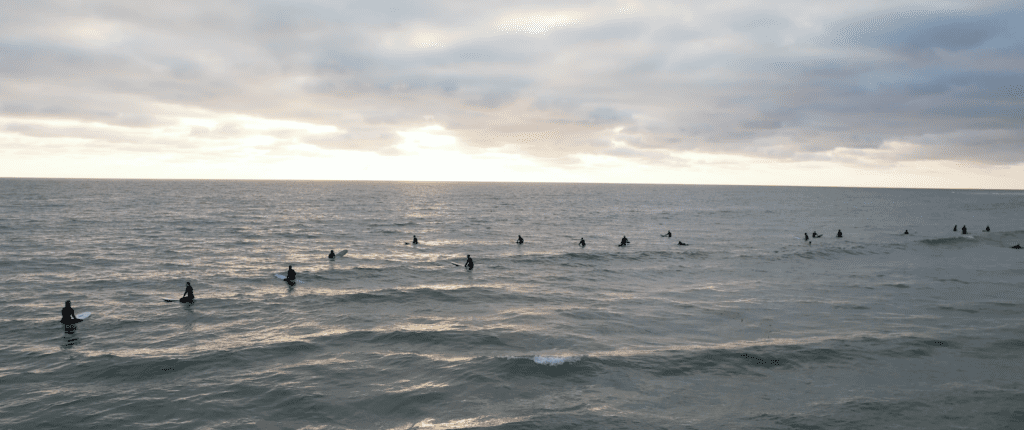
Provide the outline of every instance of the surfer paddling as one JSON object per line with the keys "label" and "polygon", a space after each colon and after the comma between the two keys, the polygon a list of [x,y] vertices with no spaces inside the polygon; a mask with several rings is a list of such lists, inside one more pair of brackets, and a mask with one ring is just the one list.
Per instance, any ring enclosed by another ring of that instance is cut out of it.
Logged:
{"label": "surfer paddling", "polygon": [[687,246],[689,245],[681,241],[678,241],[678,245],[683,246]]}
{"label": "surfer paddling", "polygon": [[62,310],[62,317],[61,322],[66,325],[73,324],[83,321],[77,317],[73,308],[72,309],[70,300],[67,300],[63,309]]}
{"label": "surfer paddling", "polygon": [[467,261],[465,262],[464,267],[468,270],[473,270],[474,264],[474,263],[470,255],[467,255]]}
{"label": "surfer paddling", "polygon": [[1010,248],[1015,249],[1022,249],[1021,245],[1019,244],[1016,245]]}
{"label": "surfer paddling", "polygon": [[186,282],[185,291],[183,295],[179,300],[179,302],[184,303],[193,303],[195,298],[193,288],[190,283],[191,282]]}

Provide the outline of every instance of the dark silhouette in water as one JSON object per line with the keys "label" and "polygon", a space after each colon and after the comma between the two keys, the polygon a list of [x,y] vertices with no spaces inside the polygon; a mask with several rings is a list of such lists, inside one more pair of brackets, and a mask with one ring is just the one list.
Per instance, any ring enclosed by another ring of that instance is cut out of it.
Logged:
{"label": "dark silhouette in water", "polygon": [[811,238],[812,237],[813,238],[817,238],[821,236],[822,235],[817,234],[815,230],[814,232],[813,230]]}
{"label": "dark silhouette in water", "polygon": [[809,240],[809,238],[806,232],[804,234],[804,240],[807,241]]}
{"label": "dark silhouette in water", "polygon": [[288,281],[295,281],[296,276],[296,272],[293,270],[291,265],[290,265],[287,272],[285,280]]}
{"label": "dark silhouette in water", "polygon": [[1016,245],[1010,248],[1017,249],[1022,249],[1021,245],[1019,244]]}
{"label": "dark silhouette in water", "polygon": [[524,240],[521,235],[518,235],[518,238],[516,242],[517,244],[522,245],[524,242]]}
{"label": "dark silhouette in water", "polygon": [[988,226],[985,227],[987,228],[983,231],[987,232],[990,232],[990,227]]}
{"label": "dark silhouette in water", "polygon": [[413,239],[412,244],[418,244],[418,240],[416,236],[414,235]]}
{"label": "dark silhouette in water", "polygon": [[962,227],[961,234],[967,234],[966,225],[965,225],[963,226]]}
{"label": "dark silhouette in water", "polygon": [[578,244],[578,246],[583,247],[587,246],[585,241],[582,237]]}
{"label": "dark silhouette in water", "polygon": [[329,259],[334,259],[336,255],[335,254],[333,250],[331,250],[328,256]]}
{"label": "dark silhouette in water", "polygon": [[678,241],[678,245],[684,246],[688,246],[689,245],[680,241]]}
{"label": "dark silhouette in water", "polygon": [[663,237],[667,237],[671,238],[672,236],[671,231],[668,231],[667,234],[661,236]]}
{"label": "dark silhouette in water", "polygon": [[62,317],[61,322],[66,325],[74,324],[83,321],[77,318],[71,304],[70,300],[65,302],[65,306],[62,310]]}
{"label": "dark silhouette in water", "polygon": [[190,282],[186,282],[186,285],[184,295],[178,300],[182,303],[193,303],[195,298],[194,295],[193,288],[190,284]]}
{"label": "dark silhouette in water", "polygon": [[623,237],[621,241],[619,246],[624,246],[630,243],[628,239],[624,236]]}
{"label": "dark silhouette in water", "polygon": [[904,231],[906,232],[902,233],[906,235],[909,234],[909,232],[910,231],[906,230]]}
{"label": "dark silhouette in water", "polygon": [[837,238],[842,238],[843,236],[841,229],[839,229],[837,234]]}
{"label": "dark silhouette in water", "polygon": [[474,263],[470,255],[467,255],[467,260],[464,265],[467,269],[468,270],[473,270],[474,264]]}
{"label": "dark silhouette in water", "polygon": [[958,229],[958,225],[954,225],[954,227],[953,231],[956,232]]}

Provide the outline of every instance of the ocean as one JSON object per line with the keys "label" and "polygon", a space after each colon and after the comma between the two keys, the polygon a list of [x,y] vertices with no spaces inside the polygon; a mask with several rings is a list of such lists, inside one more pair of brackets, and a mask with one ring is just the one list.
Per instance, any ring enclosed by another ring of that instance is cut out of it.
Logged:
{"label": "ocean", "polygon": [[[0,179],[0,428],[9,429],[546,429],[569,428],[634,429],[1024,429],[1024,252],[1010,247],[1024,241],[1024,191],[588,184]],[[59,323],[64,300],[92,317],[70,328]],[[186,281],[195,288],[195,304],[162,301],[181,297]],[[274,277],[292,265],[300,282],[292,286]],[[471,272],[462,267],[468,254],[476,264]],[[330,262],[328,251],[348,253]]]}

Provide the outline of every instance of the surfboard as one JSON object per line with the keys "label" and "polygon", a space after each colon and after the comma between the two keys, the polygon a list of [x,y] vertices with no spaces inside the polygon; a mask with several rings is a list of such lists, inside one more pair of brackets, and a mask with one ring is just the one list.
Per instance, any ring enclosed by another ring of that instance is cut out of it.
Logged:
{"label": "surfboard", "polygon": [[336,257],[341,257],[347,254],[348,250],[341,250],[340,252],[336,253]]}
{"label": "surfboard", "polygon": [[[164,298],[163,301],[166,302],[180,302],[180,299],[170,299]],[[184,303],[189,303],[187,302],[181,302]],[[193,302],[194,304],[194,301]]]}
{"label": "surfboard", "polygon": [[[282,274],[275,274],[273,275],[279,279],[287,281],[286,278],[286,276]],[[298,280],[297,279],[292,282],[299,283],[304,283],[304,281]]]}
{"label": "surfboard", "polygon": [[[84,312],[82,313],[76,314],[77,317],[80,321],[79,322],[83,321],[88,318],[91,314],[91,312]],[[77,324],[77,321],[76,323],[66,324],[64,325],[70,325]],[[63,319],[59,322],[63,323]]]}

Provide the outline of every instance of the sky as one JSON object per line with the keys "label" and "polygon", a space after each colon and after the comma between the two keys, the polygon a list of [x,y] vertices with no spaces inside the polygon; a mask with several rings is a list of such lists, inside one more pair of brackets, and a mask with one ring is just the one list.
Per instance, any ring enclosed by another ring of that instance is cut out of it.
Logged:
{"label": "sky", "polygon": [[1024,189],[1024,5],[1019,1],[639,1],[222,1],[5,1],[0,2],[0,177],[577,182]]}

